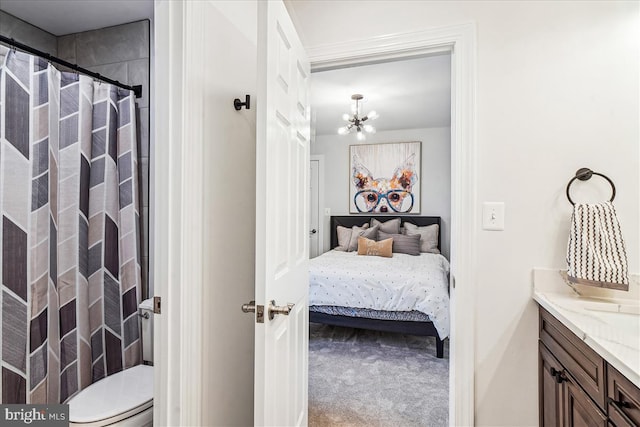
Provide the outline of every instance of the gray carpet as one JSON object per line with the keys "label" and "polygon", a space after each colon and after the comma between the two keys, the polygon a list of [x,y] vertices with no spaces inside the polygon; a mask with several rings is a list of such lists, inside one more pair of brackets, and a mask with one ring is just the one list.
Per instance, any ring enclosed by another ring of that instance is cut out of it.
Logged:
{"label": "gray carpet", "polygon": [[448,426],[448,382],[449,362],[448,341],[445,342],[445,359],[437,359],[435,355],[435,338],[359,330],[311,323],[310,328],[309,351],[309,427],[340,426],[394,427],[399,426]]}

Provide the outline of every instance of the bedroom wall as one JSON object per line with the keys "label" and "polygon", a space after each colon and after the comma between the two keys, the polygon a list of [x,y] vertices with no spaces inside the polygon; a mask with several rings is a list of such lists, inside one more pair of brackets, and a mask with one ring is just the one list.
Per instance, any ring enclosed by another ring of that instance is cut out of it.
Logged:
{"label": "bedroom wall", "polygon": [[[451,173],[450,127],[414,129],[391,131],[383,131],[367,136],[367,140],[361,144],[374,144],[378,143],[422,141],[422,159],[419,174],[421,185],[421,216],[433,215],[442,217],[441,245],[443,254],[448,258],[449,248]],[[311,145],[311,154],[323,154],[325,159],[324,207],[331,209],[331,215],[349,215],[349,187],[350,183],[349,146],[358,143],[354,135],[343,136],[337,135],[317,135]],[[324,216],[324,251],[329,250],[330,243],[329,216]]]}
{"label": "bedroom wall", "polygon": [[[566,268],[564,260],[571,208],[564,194],[567,183],[578,168],[585,166],[610,176],[618,190],[615,203],[626,240],[631,273],[640,271],[640,211],[639,90],[640,6],[639,2],[591,1],[553,2],[524,1],[512,2],[473,1],[447,2],[407,2],[345,1],[328,3],[321,1],[287,2],[307,47],[470,22],[477,24],[477,90],[476,99],[477,171],[476,182],[478,213],[484,200],[506,202],[506,229],[502,232],[483,231],[477,217],[476,336],[475,412],[477,425],[529,426],[538,424],[537,369],[537,307],[531,298],[531,272],[533,267]],[[576,186],[575,199],[591,194],[589,200],[608,199],[610,189],[593,181]],[[352,16],[358,16],[358,25],[353,25]]]}

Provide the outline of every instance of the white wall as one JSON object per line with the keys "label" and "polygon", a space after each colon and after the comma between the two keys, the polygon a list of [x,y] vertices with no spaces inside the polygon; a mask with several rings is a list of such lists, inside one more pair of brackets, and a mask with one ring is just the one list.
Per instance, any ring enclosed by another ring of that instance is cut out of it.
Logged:
{"label": "white wall", "polygon": [[[254,316],[241,313],[240,305],[254,299],[255,263],[256,122],[257,24],[257,2],[221,1],[179,2],[164,0],[155,3],[156,67],[157,88],[161,88],[155,106],[157,115],[155,192],[155,276],[156,294],[163,296],[162,315],[155,318],[155,345],[162,357],[156,359],[154,422],[158,425],[204,425],[245,426],[253,424],[254,338]],[[251,109],[238,111],[233,108],[233,100],[246,94],[252,97]]]}
{"label": "white wall", "polygon": [[[549,2],[485,2],[343,1],[339,2],[293,1],[287,5],[294,13],[306,47],[475,21],[477,25],[477,191],[478,201],[504,201],[506,205],[506,229],[502,232],[482,231],[478,220],[476,288],[476,421],[478,425],[537,425],[537,307],[531,298],[531,267],[566,268],[564,259],[571,208],[564,195],[566,184],[578,168],[585,166],[610,176],[618,190],[615,203],[626,239],[631,272],[640,270],[639,76],[640,6],[638,2],[593,1]],[[609,198],[608,189],[593,181],[576,185],[575,200],[583,197],[589,188],[594,201]],[[358,25],[353,25],[353,16],[358,16]]]}
{"label": "white wall", "polygon": [[[204,182],[205,242],[203,253],[208,255],[204,263],[204,294],[203,332],[208,346],[203,348],[204,361],[202,375],[204,381],[203,402],[217,402],[203,405],[203,425],[247,426],[253,424],[254,344],[254,324],[252,316],[241,312],[238,305],[254,299],[255,261],[255,201],[256,109],[236,111],[233,107],[233,100],[250,93],[253,102],[256,92],[257,48],[257,4],[250,2],[223,2],[210,0],[202,10],[206,15],[203,34],[207,59],[203,61],[204,69],[209,71],[209,78],[202,78],[201,86],[204,93],[203,130],[205,165]],[[226,199],[220,191],[229,184],[242,196]],[[234,302],[214,309],[221,301]],[[231,221],[229,213],[223,206],[227,206],[233,210]],[[224,343],[225,349],[220,351],[220,343]]]}
{"label": "white wall", "polygon": [[[442,229],[441,244],[443,254],[448,258],[449,252],[451,173],[450,127],[445,128],[413,129],[379,132],[373,135],[367,135],[367,140],[360,144],[371,144],[389,142],[401,142],[422,141],[421,169],[418,173],[421,187],[421,216],[440,216]],[[350,183],[349,146],[358,144],[354,134],[343,136],[337,135],[317,135],[311,146],[311,154],[323,154],[325,160],[324,207],[331,209],[331,215],[349,215],[349,189]],[[324,219],[324,251],[329,250],[330,242],[329,216],[320,217]]]}

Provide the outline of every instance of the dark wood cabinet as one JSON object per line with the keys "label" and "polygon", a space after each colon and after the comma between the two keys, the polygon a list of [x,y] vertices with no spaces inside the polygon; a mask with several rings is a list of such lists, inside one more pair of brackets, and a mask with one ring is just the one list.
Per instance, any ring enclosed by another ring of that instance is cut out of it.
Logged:
{"label": "dark wood cabinet", "polygon": [[608,402],[609,416],[612,422],[618,427],[627,426],[635,426],[640,425],[640,392],[636,386],[612,366],[608,366]]}
{"label": "dark wood cabinet", "polygon": [[567,379],[564,385],[564,402],[563,406],[565,414],[564,419],[564,424],[558,424],[573,427],[583,426],[587,427],[607,427],[607,417],[597,406],[576,382],[569,375],[565,374]]}
{"label": "dark wood cabinet", "polygon": [[547,311],[540,307],[539,350],[539,378],[540,426],[545,427],[559,426],[582,427],[640,427],[640,390],[625,377],[611,366],[600,356]]}
{"label": "dark wood cabinet", "polygon": [[540,367],[539,384],[540,406],[540,427],[569,426],[590,426],[607,427],[607,417],[595,404],[558,361],[550,352],[542,342],[539,342],[539,361]]}
{"label": "dark wood cabinet", "polygon": [[541,308],[540,315],[540,339],[562,365],[577,381],[586,393],[597,403],[600,408],[604,409],[606,405],[605,361],[581,339],[574,334],[557,319],[545,310]]}
{"label": "dark wood cabinet", "polygon": [[539,344],[539,370],[540,422],[540,427],[553,427],[562,425],[563,415],[563,384],[556,379],[557,372],[562,372],[562,367],[556,359],[551,354],[541,341]]}

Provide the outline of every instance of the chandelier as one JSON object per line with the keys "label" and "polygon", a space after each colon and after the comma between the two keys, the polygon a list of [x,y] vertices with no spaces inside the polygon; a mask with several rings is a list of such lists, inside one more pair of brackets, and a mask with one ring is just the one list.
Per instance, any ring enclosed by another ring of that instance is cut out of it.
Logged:
{"label": "chandelier", "polygon": [[338,134],[342,135],[346,135],[355,130],[358,141],[362,141],[366,139],[364,132],[370,133],[372,134],[376,132],[375,128],[369,124],[365,124],[365,122],[376,119],[378,116],[377,112],[373,111],[364,116],[361,116],[362,112],[360,102],[363,98],[363,95],[359,94],[355,94],[350,97],[354,102],[351,109],[353,113],[349,114],[345,113],[342,117],[348,124],[338,129]]}

